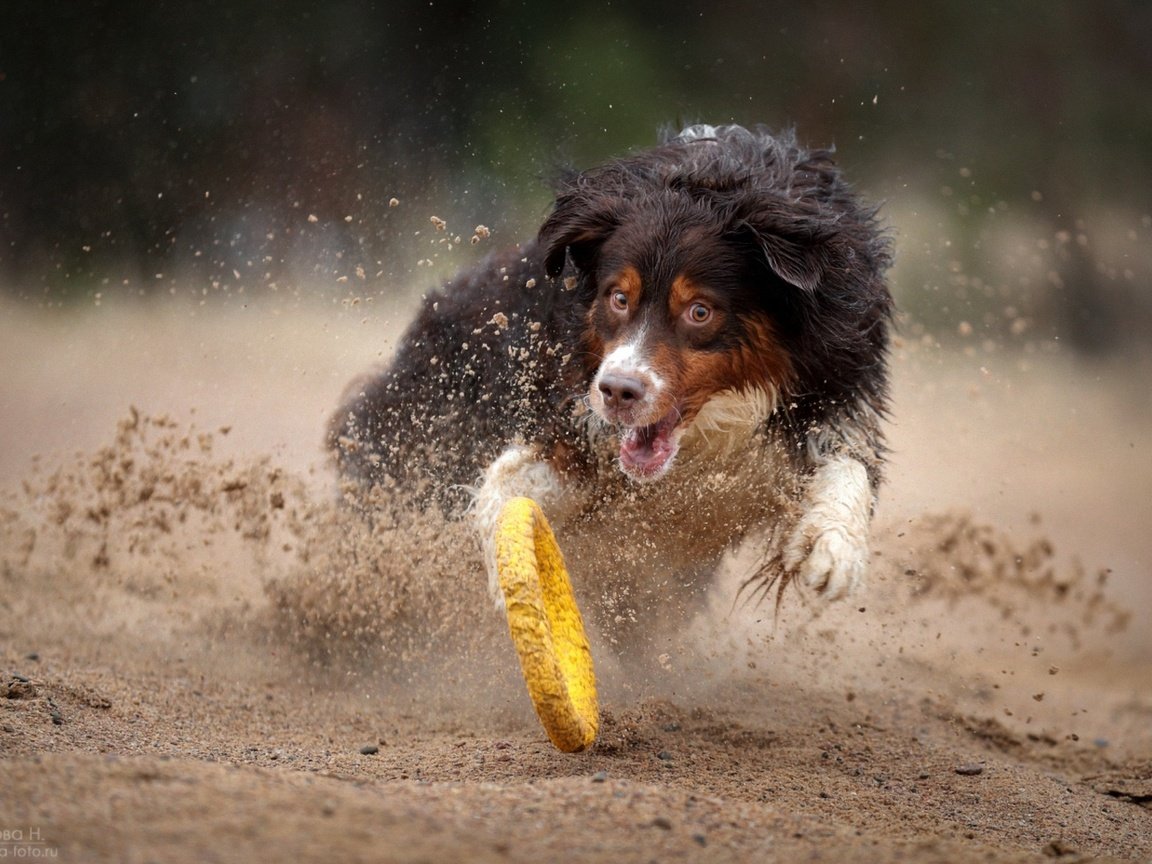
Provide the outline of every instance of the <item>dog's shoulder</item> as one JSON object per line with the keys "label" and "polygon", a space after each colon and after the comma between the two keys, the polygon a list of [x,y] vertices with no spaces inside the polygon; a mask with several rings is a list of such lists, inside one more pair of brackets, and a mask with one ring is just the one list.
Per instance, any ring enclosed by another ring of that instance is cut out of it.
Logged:
{"label": "dog's shoulder", "polygon": [[577,392],[581,382],[569,383],[565,370],[577,348],[565,280],[545,277],[535,242],[494,252],[426,296],[386,369],[356,382],[347,392],[329,427],[329,442],[344,473],[372,483],[388,482],[411,487],[417,474],[456,508],[466,499],[459,489],[474,484],[482,471],[503,449],[518,440],[561,436],[559,415]]}

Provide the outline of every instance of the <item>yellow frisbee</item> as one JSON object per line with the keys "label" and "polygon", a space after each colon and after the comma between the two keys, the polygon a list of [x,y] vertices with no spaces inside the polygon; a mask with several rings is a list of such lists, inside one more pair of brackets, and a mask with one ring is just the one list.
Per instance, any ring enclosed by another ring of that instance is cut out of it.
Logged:
{"label": "yellow frisbee", "polygon": [[578,752],[589,746],[597,735],[599,716],[591,651],[559,547],[544,514],[533,499],[520,497],[509,500],[498,517],[496,535],[496,557],[500,585],[505,599],[510,633],[518,653],[525,682],[538,716],[552,743],[563,752]]}

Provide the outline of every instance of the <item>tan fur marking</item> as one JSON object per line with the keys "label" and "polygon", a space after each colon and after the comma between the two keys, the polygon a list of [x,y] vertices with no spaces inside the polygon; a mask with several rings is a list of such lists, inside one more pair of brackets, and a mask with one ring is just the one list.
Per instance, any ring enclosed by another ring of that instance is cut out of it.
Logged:
{"label": "tan fur marking", "polygon": [[629,264],[605,281],[607,292],[588,308],[582,341],[584,346],[583,363],[590,372],[594,372],[602,360],[617,344],[617,340],[607,343],[597,333],[596,320],[601,308],[610,303],[611,294],[619,291],[627,295],[629,314],[638,307],[643,288],[643,280],[638,270]]}
{"label": "tan fur marking", "polygon": [[614,279],[609,280],[609,284],[613,286],[611,290],[623,292],[628,298],[629,309],[635,309],[639,305],[643,287],[643,281],[639,272],[635,267],[626,266],[617,273]]}
{"label": "tan fur marking", "polygon": [[669,299],[670,312],[674,318],[679,317],[692,301],[700,297],[702,292],[696,286],[693,281],[682,275],[678,275],[672,283]]}
{"label": "tan fur marking", "polygon": [[652,355],[652,366],[670,381],[670,395],[679,405],[684,423],[690,423],[708,400],[717,393],[729,390],[741,392],[756,388],[769,392],[779,392],[794,374],[788,355],[775,337],[771,322],[763,318],[751,318],[745,323],[748,333],[747,341],[730,350],[712,352],[708,351],[677,349],[667,345],[659,346]]}

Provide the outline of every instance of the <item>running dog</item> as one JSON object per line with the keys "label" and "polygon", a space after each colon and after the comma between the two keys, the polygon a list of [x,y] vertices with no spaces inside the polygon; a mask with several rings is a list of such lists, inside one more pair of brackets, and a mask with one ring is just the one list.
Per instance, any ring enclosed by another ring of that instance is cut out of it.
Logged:
{"label": "running dog", "polygon": [[804,150],[791,135],[731,126],[691,126],[655,147],[558,180],[554,206],[533,241],[494,255],[427,298],[386,371],[354,384],[330,425],[330,443],[341,471],[363,501],[372,487],[393,490],[472,522],[485,557],[493,598],[502,603],[495,576],[494,533],[497,515],[510,496],[529,495],[543,507],[565,553],[578,595],[591,601],[600,627],[643,625],[645,607],[702,592],[726,551],[749,541],[762,553],[748,584],[762,591],[794,581],[829,599],[846,596],[864,580],[868,564],[870,524],[885,455],[882,425],[887,403],[887,353],[893,306],[886,280],[891,248],[873,207],[863,204],[842,178],[828,150]]}

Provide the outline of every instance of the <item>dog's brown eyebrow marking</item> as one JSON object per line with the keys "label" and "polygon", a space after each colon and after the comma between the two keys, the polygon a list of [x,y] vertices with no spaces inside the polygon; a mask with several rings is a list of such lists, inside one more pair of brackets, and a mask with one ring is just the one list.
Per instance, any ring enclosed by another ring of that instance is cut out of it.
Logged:
{"label": "dog's brown eyebrow marking", "polygon": [[643,286],[643,280],[638,270],[632,266],[626,266],[621,269],[607,282],[613,286],[613,291],[619,291],[624,293],[628,300],[629,307],[634,308],[639,301]]}
{"label": "dog's brown eyebrow marking", "polygon": [[703,293],[692,279],[683,275],[678,275],[672,282],[669,298],[670,312],[675,316],[679,316],[689,304],[700,297]]}

